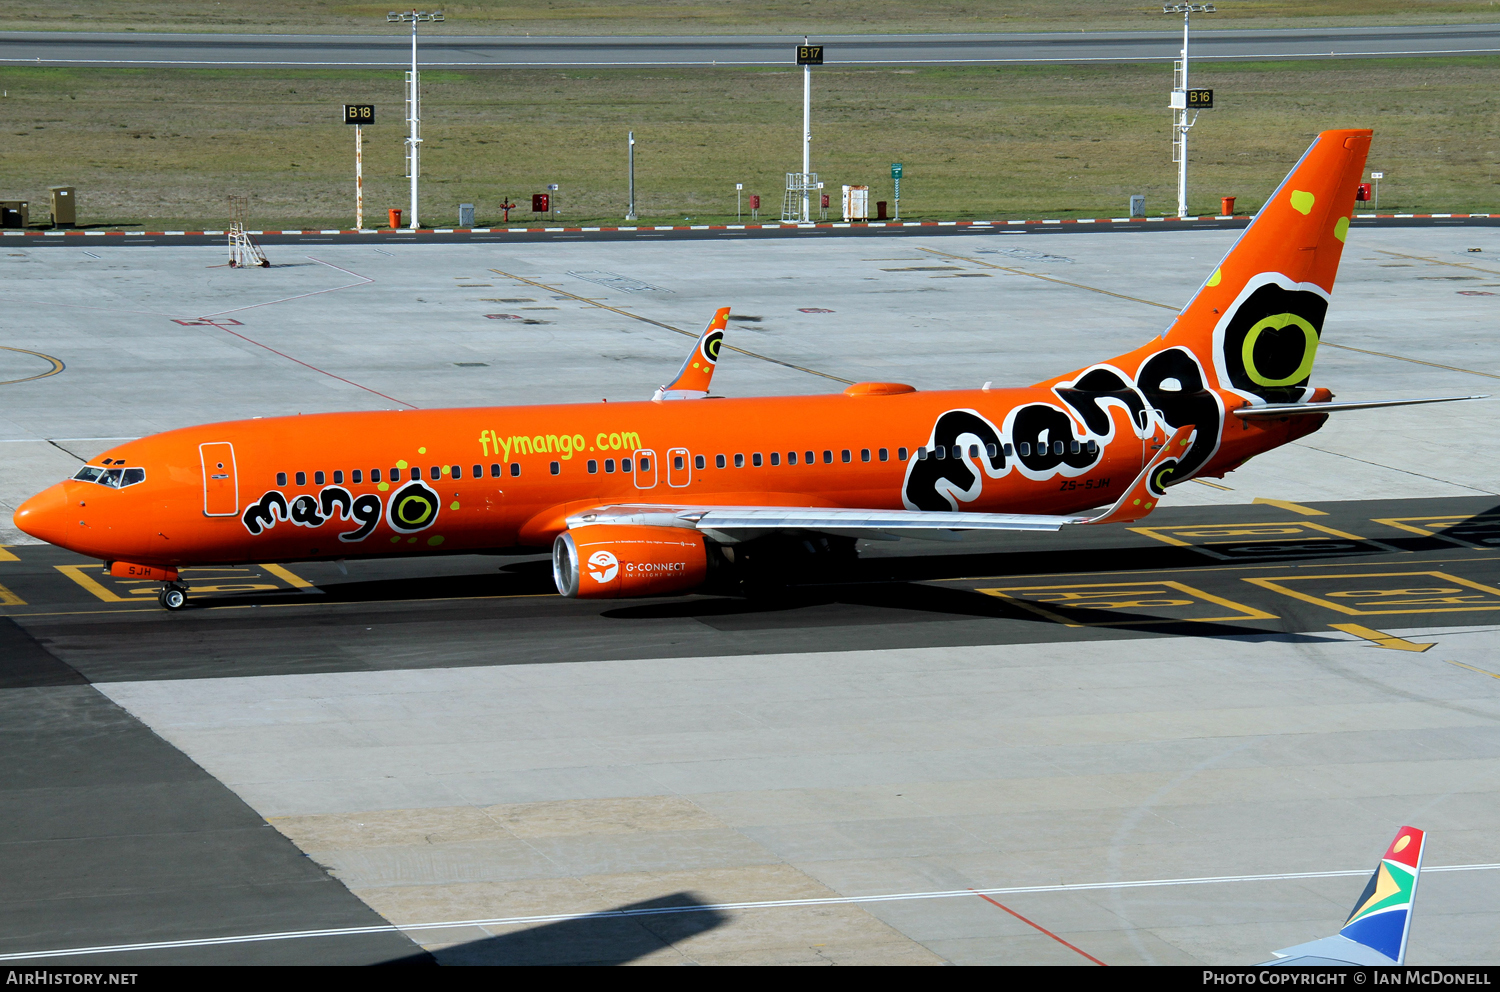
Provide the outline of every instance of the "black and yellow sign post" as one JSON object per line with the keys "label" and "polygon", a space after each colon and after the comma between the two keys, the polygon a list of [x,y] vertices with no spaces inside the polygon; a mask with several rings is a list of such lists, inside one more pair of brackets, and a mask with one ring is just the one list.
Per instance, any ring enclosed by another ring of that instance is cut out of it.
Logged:
{"label": "black and yellow sign post", "polygon": [[344,123],[355,125],[356,193],[356,230],[363,230],[362,144],[362,125],[374,123],[374,105],[344,105]]}

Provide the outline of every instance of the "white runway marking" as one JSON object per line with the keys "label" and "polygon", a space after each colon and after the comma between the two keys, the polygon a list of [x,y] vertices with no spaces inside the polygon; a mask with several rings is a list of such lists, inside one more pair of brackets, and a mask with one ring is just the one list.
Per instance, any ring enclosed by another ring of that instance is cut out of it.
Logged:
{"label": "white runway marking", "polygon": [[[0,954],[0,962],[102,954],[199,947],[282,940],[437,930],[465,927],[495,927],[540,924],[587,919],[629,918],[699,912],[862,904],[985,896],[1112,890],[1244,882],[1294,880],[1367,876],[1370,868],[1351,870],[1208,877],[915,892],[860,896],[845,896],[613,910],[590,913],[572,913],[391,925],[280,932],[173,941],[166,941]],[[1423,867],[1424,873],[1500,870],[1500,863]]]}

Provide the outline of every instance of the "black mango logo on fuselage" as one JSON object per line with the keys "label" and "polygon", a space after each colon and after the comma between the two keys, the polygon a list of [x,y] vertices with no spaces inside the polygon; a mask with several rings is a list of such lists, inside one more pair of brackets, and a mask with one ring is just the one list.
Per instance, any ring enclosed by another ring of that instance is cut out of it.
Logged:
{"label": "black mango logo on fuselage", "polygon": [[393,530],[403,534],[415,533],[431,527],[437,521],[440,509],[440,498],[436,492],[419,480],[412,480],[391,495],[387,507],[387,522]]}

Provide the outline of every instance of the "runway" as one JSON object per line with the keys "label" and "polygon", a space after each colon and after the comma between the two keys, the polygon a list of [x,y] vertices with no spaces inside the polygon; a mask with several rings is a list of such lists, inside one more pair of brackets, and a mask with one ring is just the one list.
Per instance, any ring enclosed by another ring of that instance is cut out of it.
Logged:
{"label": "runway", "polygon": [[[0,63],[55,65],[141,66],[400,66],[410,62],[410,33],[395,27],[383,35],[283,35],[14,32],[0,34]],[[509,37],[424,34],[419,45],[424,67],[619,66],[765,66],[793,64],[799,38],[766,36],[635,37]],[[826,65],[898,65],[1130,63],[1171,61],[1179,56],[1181,32],[1168,31],[966,35],[851,35],[813,39],[825,45]],[[1192,39],[1194,59],[1239,60],[1422,56],[1500,52],[1500,24],[1251,30],[1197,30]]]}
{"label": "runway", "polygon": [[[1500,948],[1494,898],[1500,703],[1500,479],[1491,456],[1492,400],[1352,413],[1219,479],[1184,483],[1138,524],[983,542],[866,544],[854,573],[762,601],[720,597],[578,603],[554,595],[543,557],[460,556],[316,563],[263,563],[186,573],[194,607],[167,615],[148,589],[0,528],[0,844],[7,857],[0,959],[61,964],[202,962],[677,963],[1245,963],[1336,930],[1398,824],[1430,831],[1425,874],[1408,959],[1416,965],[1493,961]],[[901,379],[924,389],[1036,381],[1133,346],[1161,330],[1235,238],[1235,230],[1153,226],[1143,241],[1096,229],[1062,238],[920,229],[924,236],[478,243],[273,245],[269,270],[228,270],[218,244],[128,247],[102,237],[0,238],[6,314],[0,360],[0,525],[18,502],[119,440],[200,421],[320,411],[649,397],[715,306],[734,305],[715,388],[731,395],[830,393],[844,381]],[[1493,227],[1352,228],[1314,376],[1348,400],[1487,392],[1495,379]]]}

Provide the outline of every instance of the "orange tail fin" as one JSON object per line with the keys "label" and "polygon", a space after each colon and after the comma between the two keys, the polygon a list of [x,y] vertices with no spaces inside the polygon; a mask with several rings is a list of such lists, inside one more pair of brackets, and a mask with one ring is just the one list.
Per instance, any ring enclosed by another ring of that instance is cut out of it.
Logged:
{"label": "orange tail fin", "polygon": [[654,400],[703,398],[708,393],[731,307],[724,307],[719,309],[703,331],[690,354],[672,382],[659,388],[653,396]]}
{"label": "orange tail fin", "polygon": [[1201,360],[1219,388],[1237,392],[1253,403],[1295,402],[1304,398],[1371,139],[1370,129],[1328,131],[1321,133],[1164,336],[1167,346],[1185,346]]}
{"label": "orange tail fin", "polygon": [[[1090,432],[1107,441],[1117,428],[1131,429],[1142,438],[1188,426],[1197,428],[1188,451],[1156,481],[1169,486],[1185,481],[1211,460],[1221,444],[1227,408],[1305,401],[1311,397],[1310,376],[1372,134],[1370,130],[1340,130],[1321,133],[1164,335],[1129,353],[1042,383],[1084,418]],[[1104,412],[1111,405],[1121,408],[1119,417]]]}

